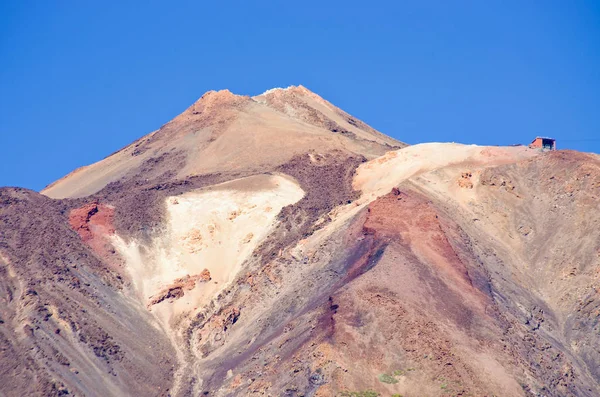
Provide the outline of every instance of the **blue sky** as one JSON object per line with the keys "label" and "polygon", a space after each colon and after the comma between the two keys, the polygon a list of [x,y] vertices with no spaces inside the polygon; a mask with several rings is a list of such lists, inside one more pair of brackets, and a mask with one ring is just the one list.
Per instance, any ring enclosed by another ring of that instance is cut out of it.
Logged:
{"label": "blue sky", "polygon": [[383,132],[405,142],[449,141],[495,145],[527,143],[537,135],[555,136],[559,147],[600,153],[600,3],[596,1],[360,1],[306,1],[300,2],[252,1],[193,2],[139,1],[109,2],[1,0],[0,5],[0,184],[39,189],[76,168],[100,159],[166,123],[210,89],[229,88],[233,93],[255,95],[269,88],[301,84]]}

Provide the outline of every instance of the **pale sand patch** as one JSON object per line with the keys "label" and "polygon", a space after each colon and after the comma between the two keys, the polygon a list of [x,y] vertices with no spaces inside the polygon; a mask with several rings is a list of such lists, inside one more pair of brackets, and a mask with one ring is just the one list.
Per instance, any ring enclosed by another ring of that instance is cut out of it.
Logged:
{"label": "pale sand patch", "polygon": [[295,203],[303,197],[304,193],[297,183],[286,177],[278,175],[260,175],[230,182],[166,199],[167,227],[164,233],[156,237],[149,246],[142,247],[138,241],[126,242],[118,236],[113,237],[113,243],[125,259],[135,287],[144,303],[152,296],[179,278],[200,273],[205,269],[209,270],[212,278],[210,282],[198,283],[192,291],[186,291],[184,296],[173,302],[166,300],[152,307],[168,323],[173,316],[200,308],[234,279],[242,264],[273,228],[276,216],[284,206]]}
{"label": "pale sand patch", "polygon": [[426,143],[406,147],[396,151],[388,152],[383,156],[360,165],[357,170],[353,183],[354,188],[363,192],[363,196],[378,197],[387,193],[401,182],[417,175],[456,164],[470,164],[484,166],[492,166],[516,162],[521,159],[534,156],[538,153],[525,147],[496,147],[458,144],[454,143]]}

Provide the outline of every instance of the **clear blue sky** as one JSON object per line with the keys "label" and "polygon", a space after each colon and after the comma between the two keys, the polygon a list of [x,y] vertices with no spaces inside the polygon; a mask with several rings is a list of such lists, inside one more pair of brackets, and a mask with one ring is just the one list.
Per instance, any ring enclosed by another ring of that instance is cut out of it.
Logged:
{"label": "clear blue sky", "polygon": [[528,143],[536,134],[556,137],[559,147],[600,153],[600,1],[359,1],[195,1],[191,2],[127,1],[119,2],[2,0],[0,4],[0,185],[16,185],[38,190],[77,167],[97,161],[170,120],[208,90],[228,88],[235,93],[253,95],[273,87],[302,84],[381,131],[405,142],[448,141],[497,145]]}

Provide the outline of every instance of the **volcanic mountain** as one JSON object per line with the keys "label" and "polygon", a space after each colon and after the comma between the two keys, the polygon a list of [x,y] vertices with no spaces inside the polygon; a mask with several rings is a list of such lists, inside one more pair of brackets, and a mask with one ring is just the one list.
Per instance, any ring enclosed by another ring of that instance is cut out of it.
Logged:
{"label": "volcanic mountain", "polygon": [[522,146],[488,147],[450,143],[428,143],[409,146],[384,135],[300,85],[269,91],[254,97],[211,91],[166,125],[95,164],[78,169],[38,193],[20,188],[0,188],[0,395],[81,396],[594,396],[600,395],[600,156],[572,151],[542,151]]}

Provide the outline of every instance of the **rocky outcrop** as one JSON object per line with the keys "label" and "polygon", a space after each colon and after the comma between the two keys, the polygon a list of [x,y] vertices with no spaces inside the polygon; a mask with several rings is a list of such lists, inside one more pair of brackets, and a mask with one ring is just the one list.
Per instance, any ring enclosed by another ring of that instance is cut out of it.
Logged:
{"label": "rocky outcrop", "polygon": [[114,214],[114,207],[105,204],[101,204],[98,199],[77,208],[71,209],[69,213],[69,225],[92,250],[97,255],[114,269],[119,269],[122,264],[121,260],[116,253],[110,241],[110,237],[116,232],[113,224]]}
{"label": "rocky outcrop", "polygon": [[459,187],[463,188],[472,189],[474,185],[473,186],[472,177],[472,172],[469,171],[461,173],[461,178],[457,181]]}
{"label": "rocky outcrop", "polygon": [[200,274],[192,275],[193,276],[187,275],[181,278],[174,280],[173,283],[166,287],[158,293],[150,298],[148,305],[149,307],[157,304],[169,299],[170,301],[178,299],[184,296],[186,291],[190,291],[194,289],[199,282],[207,282],[211,280],[210,272],[205,268]]}

